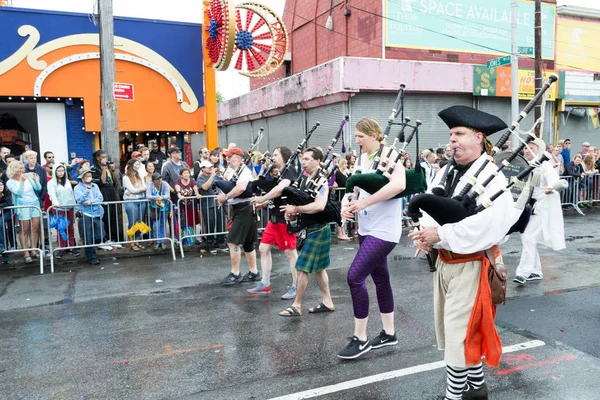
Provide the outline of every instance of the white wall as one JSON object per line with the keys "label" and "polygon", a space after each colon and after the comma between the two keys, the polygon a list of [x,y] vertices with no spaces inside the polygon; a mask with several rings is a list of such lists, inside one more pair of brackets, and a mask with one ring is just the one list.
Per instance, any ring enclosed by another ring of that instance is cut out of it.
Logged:
{"label": "white wall", "polygon": [[40,163],[44,165],[43,154],[46,151],[51,151],[54,153],[56,162],[69,162],[68,154],[67,133],[65,108],[64,104],[58,103],[47,104],[39,103],[37,107],[38,133],[39,133]]}

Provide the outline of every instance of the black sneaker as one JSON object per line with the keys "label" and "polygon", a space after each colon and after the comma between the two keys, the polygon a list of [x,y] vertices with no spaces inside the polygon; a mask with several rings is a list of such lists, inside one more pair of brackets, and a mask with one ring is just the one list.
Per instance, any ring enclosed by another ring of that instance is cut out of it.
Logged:
{"label": "black sneaker", "polygon": [[250,271],[245,275],[244,275],[241,282],[256,282],[261,281],[261,276],[260,271],[257,271],[257,273],[254,273]]}
{"label": "black sneaker", "polygon": [[97,258],[94,258],[89,260],[89,264],[93,265],[97,265],[101,263],[100,262]]}
{"label": "black sneaker", "polygon": [[228,286],[241,283],[242,279],[241,274],[236,275],[232,273],[230,273],[219,283],[224,286]]}
{"label": "black sneaker", "polygon": [[349,344],[341,351],[336,355],[340,358],[345,359],[354,359],[370,351],[372,347],[368,340],[364,341],[360,341],[355,335],[353,337]]}
{"label": "black sneaker", "polygon": [[75,249],[70,249],[72,250],[68,250],[68,251],[71,255],[76,257],[81,255],[79,254],[81,254],[79,250]]}
{"label": "black sneaker", "polygon": [[64,252],[62,251],[58,251],[57,253],[56,251],[55,257],[56,259],[60,259],[63,258],[64,254]]}
{"label": "black sneaker", "polygon": [[387,346],[392,346],[397,344],[398,340],[395,334],[393,335],[388,335],[383,329],[379,335],[369,341],[371,345],[372,349],[378,349]]}
{"label": "black sneaker", "polygon": [[468,381],[463,391],[462,398],[464,400],[488,400],[488,389],[485,381],[482,386],[476,389]]}

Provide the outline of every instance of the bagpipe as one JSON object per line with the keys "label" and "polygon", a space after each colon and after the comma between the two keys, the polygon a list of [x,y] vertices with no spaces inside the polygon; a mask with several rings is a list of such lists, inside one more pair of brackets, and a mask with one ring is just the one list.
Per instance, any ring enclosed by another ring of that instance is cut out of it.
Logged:
{"label": "bagpipe", "polygon": [[[213,186],[219,188],[223,193],[227,194],[235,187],[240,176],[244,168],[248,168],[248,164],[250,163],[251,153],[258,145],[263,136],[264,127],[261,127],[258,132],[257,135],[253,141],[249,150],[246,154],[241,164],[237,167],[232,176],[230,180],[220,179],[213,181]],[[253,187],[250,181],[245,191],[236,198],[249,198],[253,196]]]}
{"label": "bagpipe", "polygon": [[[300,206],[312,203],[323,186],[327,184],[331,174],[336,169],[331,167],[334,158],[332,152],[337,142],[343,134],[344,128],[349,119],[349,114],[342,121],[339,129],[328,149],[327,153],[321,162],[317,171],[313,177],[302,177],[294,182],[294,184],[283,189],[281,197],[285,204]],[[301,214],[297,215],[296,219],[288,222],[288,232],[295,233],[311,225],[335,222],[341,226],[341,206],[340,202],[332,198],[330,193],[324,210],[313,214]]]}
{"label": "bagpipe", "polygon": [[[407,214],[412,220],[414,226],[419,227],[419,219],[423,216],[421,210],[426,212],[440,225],[458,222],[483,210],[492,206],[495,199],[508,190],[513,183],[507,185],[508,187],[488,198],[484,192],[487,185],[500,173],[502,169],[515,159],[528,143],[536,138],[530,134],[506,159],[502,161],[501,165],[480,184],[478,180],[479,174],[483,171],[506,142],[511,134],[519,127],[519,123],[525,118],[549,88],[557,79],[556,75],[551,75],[549,80],[520,113],[517,121],[513,121],[511,127],[506,130],[493,148],[491,153],[482,164],[473,176],[464,175],[469,181],[456,197],[440,197],[440,193],[450,195],[440,190],[436,191],[439,195],[426,193],[417,195],[410,200],[407,207]],[[523,179],[534,170],[536,166],[532,166],[521,173],[519,179]],[[447,180],[447,172],[453,166],[449,163],[443,176]],[[524,228],[513,225],[511,231]],[[482,201],[477,206],[477,199],[481,195]],[[439,187],[445,186],[442,180]]]}
{"label": "bagpipe", "polygon": [[[358,187],[371,194],[375,193],[389,183],[389,180],[400,158],[405,155],[408,144],[412,141],[413,137],[417,137],[417,154],[418,152],[418,129],[421,123],[418,119],[414,126],[409,125],[410,118],[403,116],[403,122],[399,123],[395,121],[399,114],[404,112],[404,94],[405,84],[401,84],[384,132],[382,143],[373,161],[372,168],[375,172],[363,173],[357,171],[346,180],[346,193],[353,193],[354,187]],[[414,169],[410,169],[406,171],[406,185],[405,190],[397,194],[394,198],[398,198],[425,191],[427,187],[425,172],[419,163],[417,162]],[[393,125],[400,125],[401,127],[385,157],[381,157],[384,149],[384,145]],[[414,129],[405,140],[404,132],[407,126]],[[397,154],[393,162],[390,158],[395,150]],[[395,149],[398,143],[404,144],[400,150]]]}
{"label": "bagpipe", "polygon": [[[320,126],[320,122],[316,121],[314,126],[308,131],[305,137],[297,147],[295,152],[290,157],[283,168],[279,170],[276,176],[271,180],[266,180],[264,177],[251,182],[254,194],[261,191],[267,193],[280,183],[282,178],[287,172],[294,165],[305,148],[310,138],[316,129]],[[272,170],[273,163],[270,168]],[[264,175],[268,177],[268,173]]]}
{"label": "bagpipe", "polygon": [[[346,193],[352,193],[355,187],[359,187],[371,195],[375,193],[389,183],[390,178],[396,167],[401,157],[405,155],[407,146],[417,134],[421,123],[418,119],[414,126],[408,125],[409,118],[405,118],[405,122],[391,147],[389,149],[386,157],[378,163],[374,164],[375,172],[363,173],[356,173],[350,176],[346,182]],[[406,170],[406,184],[405,189],[392,198],[398,198],[426,191],[427,187],[427,183],[424,170],[417,161],[415,168]],[[414,129],[405,140],[404,131],[407,126],[411,127]],[[396,149],[395,147],[398,142],[403,143],[402,148]],[[397,154],[393,160],[390,159],[395,150]]]}

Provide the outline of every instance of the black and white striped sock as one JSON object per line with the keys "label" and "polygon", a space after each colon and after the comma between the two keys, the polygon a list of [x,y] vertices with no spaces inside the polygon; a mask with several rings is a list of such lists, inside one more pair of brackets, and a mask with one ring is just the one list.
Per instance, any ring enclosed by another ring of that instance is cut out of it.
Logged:
{"label": "black and white striped sock", "polygon": [[468,369],[468,381],[473,388],[476,389],[480,388],[484,383],[484,376],[482,362],[474,366],[470,366]]}
{"label": "black and white striped sock", "polygon": [[469,369],[465,368],[453,367],[448,365],[446,366],[447,374],[447,388],[445,398],[447,400],[461,400],[463,391],[466,384]]}

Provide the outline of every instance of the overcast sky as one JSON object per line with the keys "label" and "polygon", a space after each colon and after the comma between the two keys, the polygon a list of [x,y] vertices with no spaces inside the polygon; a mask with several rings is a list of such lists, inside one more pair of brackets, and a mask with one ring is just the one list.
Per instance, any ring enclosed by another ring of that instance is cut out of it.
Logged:
{"label": "overcast sky", "polygon": [[[120,16],[180,21],[186,22],[199,23],[203,22],[202,5],[202,0],[113,0],[114,15]],[[93,13],[95,0],[11,0],[14,7],[41,9],[89,13]],[[235,72],[217,72],[217,90],[227,99],[238,96],[248,91],[249,87],[248,79]],[[600,9],[600,0],[557,0],[557,5],[569,5]],[[270,7],[281,16],[286,0],[256,0]]]}

